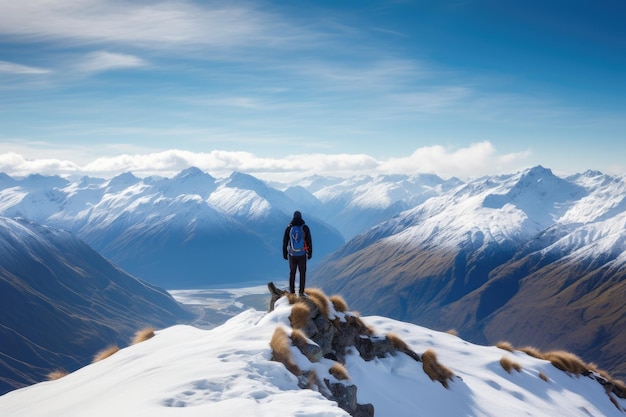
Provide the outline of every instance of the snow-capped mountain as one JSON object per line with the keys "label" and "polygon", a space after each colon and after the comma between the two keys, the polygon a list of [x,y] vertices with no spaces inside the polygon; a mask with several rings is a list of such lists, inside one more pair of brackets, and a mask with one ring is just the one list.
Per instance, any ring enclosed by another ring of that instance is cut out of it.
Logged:
{"label": "snow-capped mountain", "polygon": [[470,341],[493,344],[502,339],[518,344],[530,344],[545,348],[567,348],[584,357],[597,358],[601,365],[624,377],[626,373],[626,305],[626,184],[623,179],[592,172],[565,178],[556,177],[548,168],[536,167],[517,174],[476,179],[430,199],[351,240],[319,267],[313,278],[328,291],[346,294],[351,304],[364,314],[380,314],[442,330],[453,328]]}
{"label": "snow-capped mountain", "polygon": [[191,316],[165,291],[130,276],[69,233],[25,221],[0,217],[0,393],[45,379],[46,374],[58,368],[73,370],[90,362],[95,352],[114,343],[124,346],[135,332],[147,326],[163,327],[189,320]]}
{"label": "snow-capped mountain", "polygon": [[343,243],[343,238],[336,230],[289,198],[286,194],[269,186],[250,175],[235,172],[228,178],[218,180],[195,168],[190,168],[171,178],[138,178],[128,173],[106,180],[88,178],[72,181],[56,177],[30,176],[22,180],[15,180],[5,177],[0,183],[0,214],[9,217],[18,217],[70,231],[131,273],[166,288],[197,288],[217,283],[253,281],[286,274],[287,267],[282,257],[282,236],[294,210],[302,210],[314,236],[314,254],[312,265]]}
{"label": "snow-capped mountain", "polygon": [[[458,185],[462,182],[455,178],[445,181],[435,175],[422,174],[416,176],[398,175],[362,176],[343,179],[324,178],[317,176],[298,181],[297,185],[286,189],[285,192],[297,201],[303,201],[316,210],[319,216],[330,224],[338,228],[347,240],[405,210],[412,208],[432,197],[440,195]],[[307,198],[301,190],[308,190],[315,199]]]}
{"label": "snow-capped mountain", "polygon": [[[623,416],[626,401],[598,382],[602,378],[595,374],[576,376],[558,369],[546,360],[538,359],[520,351],[471,344],[455,336],[378,316],[361,318],[374,334],[371,339],[384,340],[390,333],[400,337],[409,349],[425,357],[426,351],[434,352],[438,362],[452,373],[447,388],[427,375],[425,363],[401,352],[366,359],[353,348],[347,354],[343,373],[330,372],[336,362],[328,357],[313,360],[294,345],[289,344],[287,354],[293,358],[293,368],[308,372],[317,383],[308,382],[289,371],[283,363],[273,360],[271,341],[279,328],[295,339],[290,318],[295,308],[283,297],[270,314],[252,309],[241,313],[221,326],[210,330],[202,330],[189,326],[175,326],[159,331],[151,339],[126,348],[103,360],[85,367],[60,379],[41,383],[0,396],[0,409],[3,415],[19,417],[94,416],[220,416],[295,416],[326,417],[351,415],[319,387],[333,385],[345,388],[337,392],[356,392],[358,403],[371,405],[368,416],[385,417],[443,416],[517,416],[552,417]],[[339,322],[355,318],[349,311],[339,312],[329,303],[328,316]],[[506,361],[514,367],[505,370]]]}

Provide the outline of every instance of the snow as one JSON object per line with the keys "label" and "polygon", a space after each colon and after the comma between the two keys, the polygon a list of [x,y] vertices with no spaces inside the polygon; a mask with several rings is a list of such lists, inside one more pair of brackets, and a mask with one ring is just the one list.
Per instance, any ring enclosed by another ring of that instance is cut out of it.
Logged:
{"label": "snow", "polygon": [[[349,415],[316,391],[298,388],[297,379],[280,363],[271,361],[270,338],[278,325],[288,329],[291,306],[282,298],[271,313],[248,309],[216,328],[206,331],[184,324],[157,331],[156,336],[146,341],[123,349],[108,358],[80,369],[58,380],[45,382],[7,393],[0,397],[0,415],[13,417],[100,416],[186,416],[306,416],[323,417]],[[351,379],[348,383],[358,385],[358,403],[373,403],[377,417],[428,416],[569,416],[623,416],[597,382],[587,377],[575,377],[558,370],[548,363],[519,352],[510,352],[494,347],[474,345],[452,335],[374,315],[362,319],[382,335],[391,332],[399,336],[415,351],[435,350],[440,362],[456,374],[448,389],[428,378],[419,363],[403,354],[366,362],[354,353],[347,356],[346,366]],[[332,362],[325,359],[313,365],[295,348],[291,348],[300,369],[314,368],[321,374]],[[498,363],[505,355],[521,365],[521,372],[506,373]],[[547,382],[538,377],[540,372],[549,377]],[[626,401],[619,399],[619,405],[626,408]]]}

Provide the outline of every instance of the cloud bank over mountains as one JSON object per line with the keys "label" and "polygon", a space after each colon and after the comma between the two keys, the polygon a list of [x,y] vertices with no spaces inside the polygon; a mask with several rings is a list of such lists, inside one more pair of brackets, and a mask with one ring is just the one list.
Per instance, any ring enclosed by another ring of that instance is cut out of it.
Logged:
{"label": "cloud bank over mountains", "polygon": [[224,177],[235,171],[249,173],[263,179],[289,182],[304,177],[316,174],[327,176],[350,176],[362,174],[405,174],[434,173],[445,178],[453,177],[468,178],[491,174],[492,175],[521,169],[530,155],[530,150],[512,153],[502,153],[497,151],[491,142],[484,141],[461,148],[449,148],[439,145],[418,148],[410,156],[381,159],[365,154],[327,154],[323,153],[297,154],[275,157],[266,157],[244,151],[213,150],[208,152],[197,152],[175,149],[146,153],[127,153],[114,156],[105,156],[82,163],[56,157],[44,158],[30,158],[28,148],[21,153],[11,152],[0,154],[0,171],[18,177],[37,173],[47,175],[112,177],[128,171],[140,177],[156,175],[170,178],[188,167],[196,167],[217,177]]}

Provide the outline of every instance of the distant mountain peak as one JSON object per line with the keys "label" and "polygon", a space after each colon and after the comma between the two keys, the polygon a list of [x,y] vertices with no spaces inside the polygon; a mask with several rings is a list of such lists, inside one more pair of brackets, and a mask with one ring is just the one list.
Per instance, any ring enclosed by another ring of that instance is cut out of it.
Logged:
{"label": "distant mountain peak", "polygon": [[177,179],[182,179],[200,177],[206,177],[212,179],[214,179],[211,175],[207,173],[196,167],[190,167],[178,173],[174,178]]}

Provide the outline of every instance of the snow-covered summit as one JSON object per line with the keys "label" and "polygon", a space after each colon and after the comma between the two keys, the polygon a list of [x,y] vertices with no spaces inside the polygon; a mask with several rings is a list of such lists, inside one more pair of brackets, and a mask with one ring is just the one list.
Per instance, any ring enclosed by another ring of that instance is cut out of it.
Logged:
{"label": "snow-covered summit", "polygon": [[[301,389],[296,378],[282,363],[271,361],[270,339],[278,327],[291,334],[290,318],[293,306],[283,297],[271,313],[249,310],[236,316],[221,326],[210,330],[202,330],[189,326],[174,326],[160,331],[151,339],[124,349],[103,360],[80,369],[60,379],[41,383],[5,394],[0,399],[1,414],[18,417],[97,416],[232,416],[236,415],[329,417],[350,415],[315,389]],[[345,366],[349,379],[338,383],[357,386],[358,403],[372,403],[376,417],[453,416],[516,416],[553,417],[623,416],[626,401],[608,393],[594,378],[572,375],[557,369],[548,361],[537,359],[519,351],[510,351],[491,346],[474,345],[452,335],[374,315],[361,319],[379,335],[396,334],[415,352],[435,351],[439,362],[452,371],[455,376],[447,389],[427,376],[421,363],[402,353],[366,361],[354,352],[347,356]],[[313,363],[294,346],[289,349],[297,365],[302,369],[314,367],[318,376],[338,382],[328,371],[335,362],[327,358]],[[508,360],[516,366],[508,371],[500,364]],[[347,313],[340,313],[331,308],[331,314],[341,320]]]}

